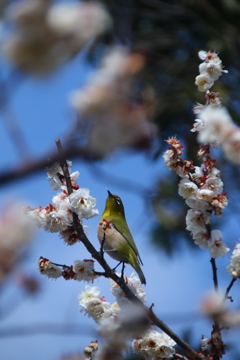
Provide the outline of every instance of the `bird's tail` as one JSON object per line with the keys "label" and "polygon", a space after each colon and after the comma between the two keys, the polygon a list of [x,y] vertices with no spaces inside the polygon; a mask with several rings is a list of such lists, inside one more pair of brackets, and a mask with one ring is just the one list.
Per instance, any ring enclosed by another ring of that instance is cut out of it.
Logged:
{"label": "bird's tail", "polygon": [[134,264],[131,264],[138,274],[141,282],[142,284],[146,284],[146,280],[141,268],[139,262],[135,262]]}

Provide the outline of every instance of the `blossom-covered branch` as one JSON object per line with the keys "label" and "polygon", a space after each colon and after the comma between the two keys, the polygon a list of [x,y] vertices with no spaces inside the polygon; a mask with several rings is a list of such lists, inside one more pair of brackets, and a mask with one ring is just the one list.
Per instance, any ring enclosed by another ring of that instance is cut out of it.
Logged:
{"label": "blossom-covered branch", "polygon": [[[84,292],[80,296],[80,303],[88,314],[96,321],[101,324],[101,333],[106,337],[107,341],[106,346],[98,353],[101,359],[102,354],[106,354],[106,349],[109,349],[108,344],[112,343],[112,336],[113,328],[117,323],[122,324],[126,310],[129,318],[129,305],[132,309],[130,312],[135,320],[143,323],[143,327],[140,333],[136,333],[139,326],[134,327],[127,334],[125,330],[123,332],[123,338],[119,337],[119,344],[121,351],[126,348],[126,341],[132,339],[137,336],[138,340],[134,341],[134,346],[137,352],[146,352],[150,351],[149,344],[155,341],[155,348],[151,347],[151,352],[157,356],[171,357],[175,352],[173,346],[175,342],[189,353],[192,359],[203,359],[191,347],[177,336],[166,324],[156,317],[152,310],[143,304],[145,300],[145,292],[142,288],[139,278],[132,274],[131,277],[127,277],[123,278],[117,275],[114,270],[109,267],[101,253],[95,249],[85,234],[82,221],[98,214],[96,207],[96,200],[90,196],[89,190],[80,188],[76,182],[79,175],[77,172],[72,173],[68,166],[72,163],[62,161],[61,166],[55,165],[47,170],[49,180],[52,188],[60,191],[57,195],[53,197],[52,203],[44,207],[40,207],[33,209],[25,206],[24,211],[28,216],[34,220],[37,226],[42,227],[47,231],[54,232],[59,232],[60,235],[68,245],[72,245],[79,241],[83,243],[92,256],[104,268],[104,273],[95,272],[92,260],[76,260],[73,266],[60,265],[42,257],[39,260],[39,269],[41,273],[46,275],[51,278],[63,277],[67,280],[72,279],[80,281],[93,281],[98,275],[103,275],[112,279],[112,291],[117,300],[117,304],[110,305],[104,298],[99,296],[99,290],[95,287],[86,287]],[[163,330],[165,334],[149,328],[150,322]],[[60,142],[58,140],[57,144],[60,151],[62,151]],[[138,309],[139,315],[138,317],[133,309]],[[122,325],[117,325],[121,327],[115,329],[119,332]]]}

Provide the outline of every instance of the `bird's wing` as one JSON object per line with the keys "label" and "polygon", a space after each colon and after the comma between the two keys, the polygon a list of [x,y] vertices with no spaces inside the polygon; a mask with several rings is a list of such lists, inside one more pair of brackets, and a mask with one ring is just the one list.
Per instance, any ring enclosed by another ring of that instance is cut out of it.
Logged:
{"label": "bird's wing", "polygon": [[[118,232],[122,235],[134,252],[138,258],[141,264],[143,265],[143,263],[138,252],[138,250],[135,243],[130,231],[126,222],[124,219],[114,219],[112,222],[113,225]],[[121,232],[120,230],[121,228]]]}

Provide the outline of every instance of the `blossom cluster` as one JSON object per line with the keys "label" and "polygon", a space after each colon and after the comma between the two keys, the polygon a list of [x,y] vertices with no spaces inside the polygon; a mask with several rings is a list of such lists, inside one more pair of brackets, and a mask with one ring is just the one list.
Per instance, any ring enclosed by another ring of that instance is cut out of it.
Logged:
{"label": "blossom cluster", "polygon": [[192,131],[198,131],[198,141],[216,148],[221,146],[224,153],[227,159],[234,164],[240,165],[240,129],[233,121],[227,109],[222,106],[217,93],[209,90],[213,84],[223,72],[227,72],[226,70],[222,70],[222,64],[220,59],[215,53],[200,51],[199,56],[204,62],[200,66],[200,74],[196,79],[196,84],[200,91],[206,91],[205,97],[206,101],[206,105],[197,104],[194,109],[194,111],[197,115]]}
{"label": "blossom cluster", "polygon": [[233,251],[230,261],[230,263],[227,268],[228,273],[235,278],[240,278],[240,243],[238,243]]}
{"label": "blossom cluster", "polygon": [[195,244],[199,245],[201,249],[209,249],[211,257],[214,258],[225,255],[229,250],[222,241],[222,233],[218,230],[210,231],[210,222],[212,211],[218,216],[221,216],[224,208],[228,204],[226,195],[223,191],[223,183],[220,177],[220,171],[214,167],[215,160],[211,159],[209,146],[201,146],[198,155],[202,157],[203,161],[201,166],[193,166],[192,161],[185,161],[181,158],[183,147],[175,136],[167,141],[170,146],[163,156],[166,164],[170,170],[174,170],[177,175],[181,177],[179,185],[179,195],[184,198],[189,208],[186,219],[187,230],[190,231]]}
{"label": "blossom cluster", "polygon": [[47,1],[35,0],[28,1],[24,0],[11,5],[8,10],[6,18],[12,25],[10,32],[3,44],[3,51],[6,57],[19,67],[36,74],[42,74],[50,72],[76,55],[91,38],[101,34],[111,25],[111,21],[110,17],[102,5],[96,2],[85,2],[75,3],[66,1],[57,3]]}
{"label": "blossom cluster", "polygon": [[[105,298],[100,296],[100,289],[94,285],[94,287],[86,286],[79,296],[79,302],[86,314],[92,317],[94,321],[100,325],[99,332],[108,341],[98,353],[97,359],[106,358],[110,345],[111,347],[111,352],[126,349],[126,342],[133,339],[132,345],[134,351],[146,360],[154,359],[169,358],[176,352],[173,347],[175,343],[169,336],[164,333],[160,333],[149,326],[149,322],[142,308],[132,304],[126,297],[120,288],[114,281],[110,280],[112,293],[116,298],[117,302],[111,304],[105,300]],[[125,277],[125,282],[133,293],[142,301],[146,301],[145,296],[145,292],[142,288],[139,278],[132,273],[130,277]]]}
{"label": "blossom cluster", "polygon": [[99,288],[95,286],[91,287],[90,286],[86,286],[84,290],[82,290],[79,296],[79,303],[82,307],[86,314],[87,314],[91,317],[92,317],[95,322],[99,323],[101,318],[111,318],[111,319],[115,318],[120,310],[120,306],[116,303],[110,304],[110,303],[106,301],[104,297],[100,297],[100,290]]}
{"label": "blossom cluster", "polygon": [[158,359],[164,359],[171,358],[175,353],[174,345],[176,344],[175,341],[170,338],[167,334],[163,332],[161,333],[157,331],[150,327],[146,333],[141,337],[133,341],[133,347],[135,352],[140,355],[143,359],[147,360]]}
{"label": "blossom cluster", "polygon": [[199,65],[199,73],[201,74],[196,77],[195,83],[198,87],[198,91],[205,92],[211,88],[216,80],[221,76],[223,72],[225,73],[229,72],[227,70],[223,70],[222,62],[221,60],[215,52],[208,51],[208,52],[202,50],[198,52],[199,58],[204,61]]}
{"label": "blossom cluster", "polygon": [[[25,207],[24,210],[27,215],[34,220],[35,225],[51,232],[58,232],[67,244],[72,245],[78,240],[77,235],[72,226],[73,220],[72,212],[75,212],[78,216],[79,220],[91,218],[98,215],[99,211],[95,207],[96,203],[96,199],[91,196],[88,188],[81,188],[76,183],[79,176],[79,172],[75,172],[71,173],[71,169],[69,169],[73,192],[69,196],[67,189],[66,182],[64,178],[62,169],[57,163],[47,170],[48,177],[50,181],[50,184],[53,190],[62,190],[54,196],[51,203],[44,207],[40,206],[36,208]],[[68,163],[69,167],[71,164],[69,161]]]}
{"label": "blossom cluster", "polygon": [[39,259],[39,270],[41,274],[45,275],[49,278],[55,279],[62,276],[66,280],[72,279],[75,280],[80,281],[93,282],[98,276],[94,271],[94,261],[90,259],[76,260],[73,265],[69,266],[63,265],[58,265],[53,263],[48,259],[41,257]]}
{"label": "blossom cluster", "polygon": [[83,124],[85,119],[91,127],[88,137],[88,151],[99,156],[103,156],[111,152],[117,147],[122,146],[147,147],[156,133],[156,127],[147,119],[151,117],[155,98],[153,93],[150,89],[141,95],[141,101],[133,100],[132,95],[134,88],[134,81],[135,77],[143,67],[145,62],[144,56],[139,53],[130,53],[127,48],[118,46],[113,48],[104,55],[100,68],[94,74],[86,86],[73,92],[70,97],[70,103],[77,112],[79,116],[79,127]]}

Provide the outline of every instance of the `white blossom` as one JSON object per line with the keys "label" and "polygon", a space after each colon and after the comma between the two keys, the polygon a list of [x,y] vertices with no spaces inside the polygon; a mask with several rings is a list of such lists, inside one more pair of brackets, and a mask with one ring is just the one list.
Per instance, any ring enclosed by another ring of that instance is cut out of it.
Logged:
{"label": "white blossom", "polygon": [[206,315],[211,316],[218,314],[219,314],[223,311],[224,303],[224,294],[220,288],[220,291],[218,292],[211,292],[205,295],[203,299],[201,300],[200,307],[201,312]]}
{"label": "white blossom", "polygon": [[230,125],[228,129],[226,126],[225,131],[229,134],[227,135],[222,143],[222,148],[227,160],[234,164],[239,166],[240,164],[240,128],[232,125],[231,127]]}
{"label": "white blossom", "polygon": [[211,214],[210,212],[193,209],[189,209],[187,213],[186,220],[186,225],[188,226],[185,228],[194,234],[202,230],[205,231],[206,231],[206,224],[209,224],[211,218]]}
{"label": "white blossom", "polygon": [[191,132],[199,132],[204,129],[205,125],[205,122],[201,119],[195,119],[195,123],[193,125],[193,129],[192,127]]}
{"label": "white blossom", "polygon": [[205,123],[205,127],[200,131],[198,138],[199,142],[204,143],[211,144],[215,146],[215,147],[223,142],[227,137],[230,132],[232,132],[235,127],[232,122],[232,120],[226,108],[222,107],[217,107],[209,105],[204,108],[204,110],[197,116]]}
{"label": "white blossom", "polygon": [[112,306],[109,302],[106,301],[104,297],[100,297],[100,290],[99,288],[94,286],[94,287],[87,286],[86,285],[85,290],[82,290],[80,295],[79,296],[79,303],[84,309],[87,314],[92,317],[95,322],[99,323],[100,319],[102,318],[115,317],[118,310],[116,305]]}
{"label": "white blossom", "polygon": [[202,249],[209,249],[209,244],[210,238],[207,229],[205,230],[201,230],[192,234],[193,239],[195,244],[198,245]]}
{"label": "white blossom", "polygon": [[74,263],[73,267],[73,271],[77,274],[74,277],[75,280],[81,281],[85,281],[89,282],[94,280],[98,275],[94,274],[94,261],[92,260],[86,260],[80,261],[82,260],[76,260]]}
{"label": "white blossom", "polygon": [[201,92],[205,92],[210,89],[213,85],[214,84],[214,80],[212,79],[208,73],[202,73],[202,74],[197,76],[195,80],[195,84],[198,86],[198,90]]}
{"label": "white blossom", "polygon": [[73,192],[69,197],[71,206],[71,210],[76,213],[79,217],[81,219],[83,218],[88,219],[98,215],[99,211],[95,208],[96,203],[96,199],[91,196],[90,195],[90,190],[86,188],[80,188],[77,190],[73,191]]}
{"label": "white blossom", "polygon": [[229,274],[235,278],[239,278],[240,276],[240,243],[237,243],[232,253],[231,260],[230,258],[230,263],[227,267],[227,270]]}
{"label": "white blossom", "polygon": [[203,338],[202,340],[201,338],[201,348],[203,352],[208,351],[211,349],[212,343],[212,339],[207,338]]}
{"label": "white blossom", "polygon": [[189,177],[186,177],[182,179],[179,184],[179,189],[178,191],[180,196],[181,196],[185,199],[189,198],[191,196],[196,195],[198,188],[198,187],[194,182],[189,179]]}
{"label": "white blossom", "polygon": [[85,290],[82,290],[81,293],[78,298],[79,302],[79,303],[82,307],[87,308],[89,301],[91,301],[93,299],[98,299],[100,294],[100,290],[98,287],[94,286],[85,286]]}
{"label": "white blossom", "polygon": [[212,197],[214,196],[214,192],[211,190],[205,188],[201,188],[197,190],[196,196],[197,198],[208,202],[211,201]]}
{"label": "white blossom", "polygon": [[45,275],[50,278],[54,279],[58,278],[62,276],[62,269],[58,266],[52,263],[50,260],[40,257],[39,262],[39,270],[41,274]]}
{"label": "white blossom", "polygon": [[209,242],[209,248],[211,257],[214,258],[221,257],[225,255],[230,249],[226,247],[226,246],[222,241],[222,235],[221,231],[217,230],[212,230],[211,233],[211,238]]}
{"label": "white blossom", "polygon": [[102,5],[96,2],[84,3],[71,3],[67,2],[57,3],[50,7],[49,11],[48,11],[46,20],[48,25],[52,29],[58,34],[64,36],[73,36],[76,43],[83,44],[96,35],[103,33],[105,29],[109,27],[111,22],[109,16],[105,10]]}
{"label": "white blossom", "polygon": [[211,78],[215,81],[222,75],[222,72],[227,72],[223,70],[221,66],[221,63],[219,63],[212,61],[213,62],[205,63],[207,62],[199,64],[199,70],[200,74],[206,73],[205,72],[209,74]]}
{"label": "white blossom", "polygon": [[192,196],[190,196],[190,197],[186,199],[186,204],[191,208],[197,210],[209,210],[210,208],[209,204],[205,201],[197,198],[198,197]]}
{"label": "white blossom", "polygon": [[142,337],[133,341],[133,348],[136,353],[145,359],[148,360],[164,358],[171,358],[175,354],[175,350],[173,347],[176,343],[165,333],[161,333],[151,328],[150,328]]}
{"label": "white blossom", "polygon": [[[134,293],[133,294],[137,296],[142,302],[146,302],[146,293],[142,286],[141,282],[138,276],[137,276],[133,273],[129,276],[131,277],[124,276],[125,281],[130,290]],[[113,294],[116,298],[116,299],[120,306],[130,303],[125,294],[119,286],[111,278],[110,281],[111,287],[110,289]],[[120,273],[116,275],[120,276]]]}

